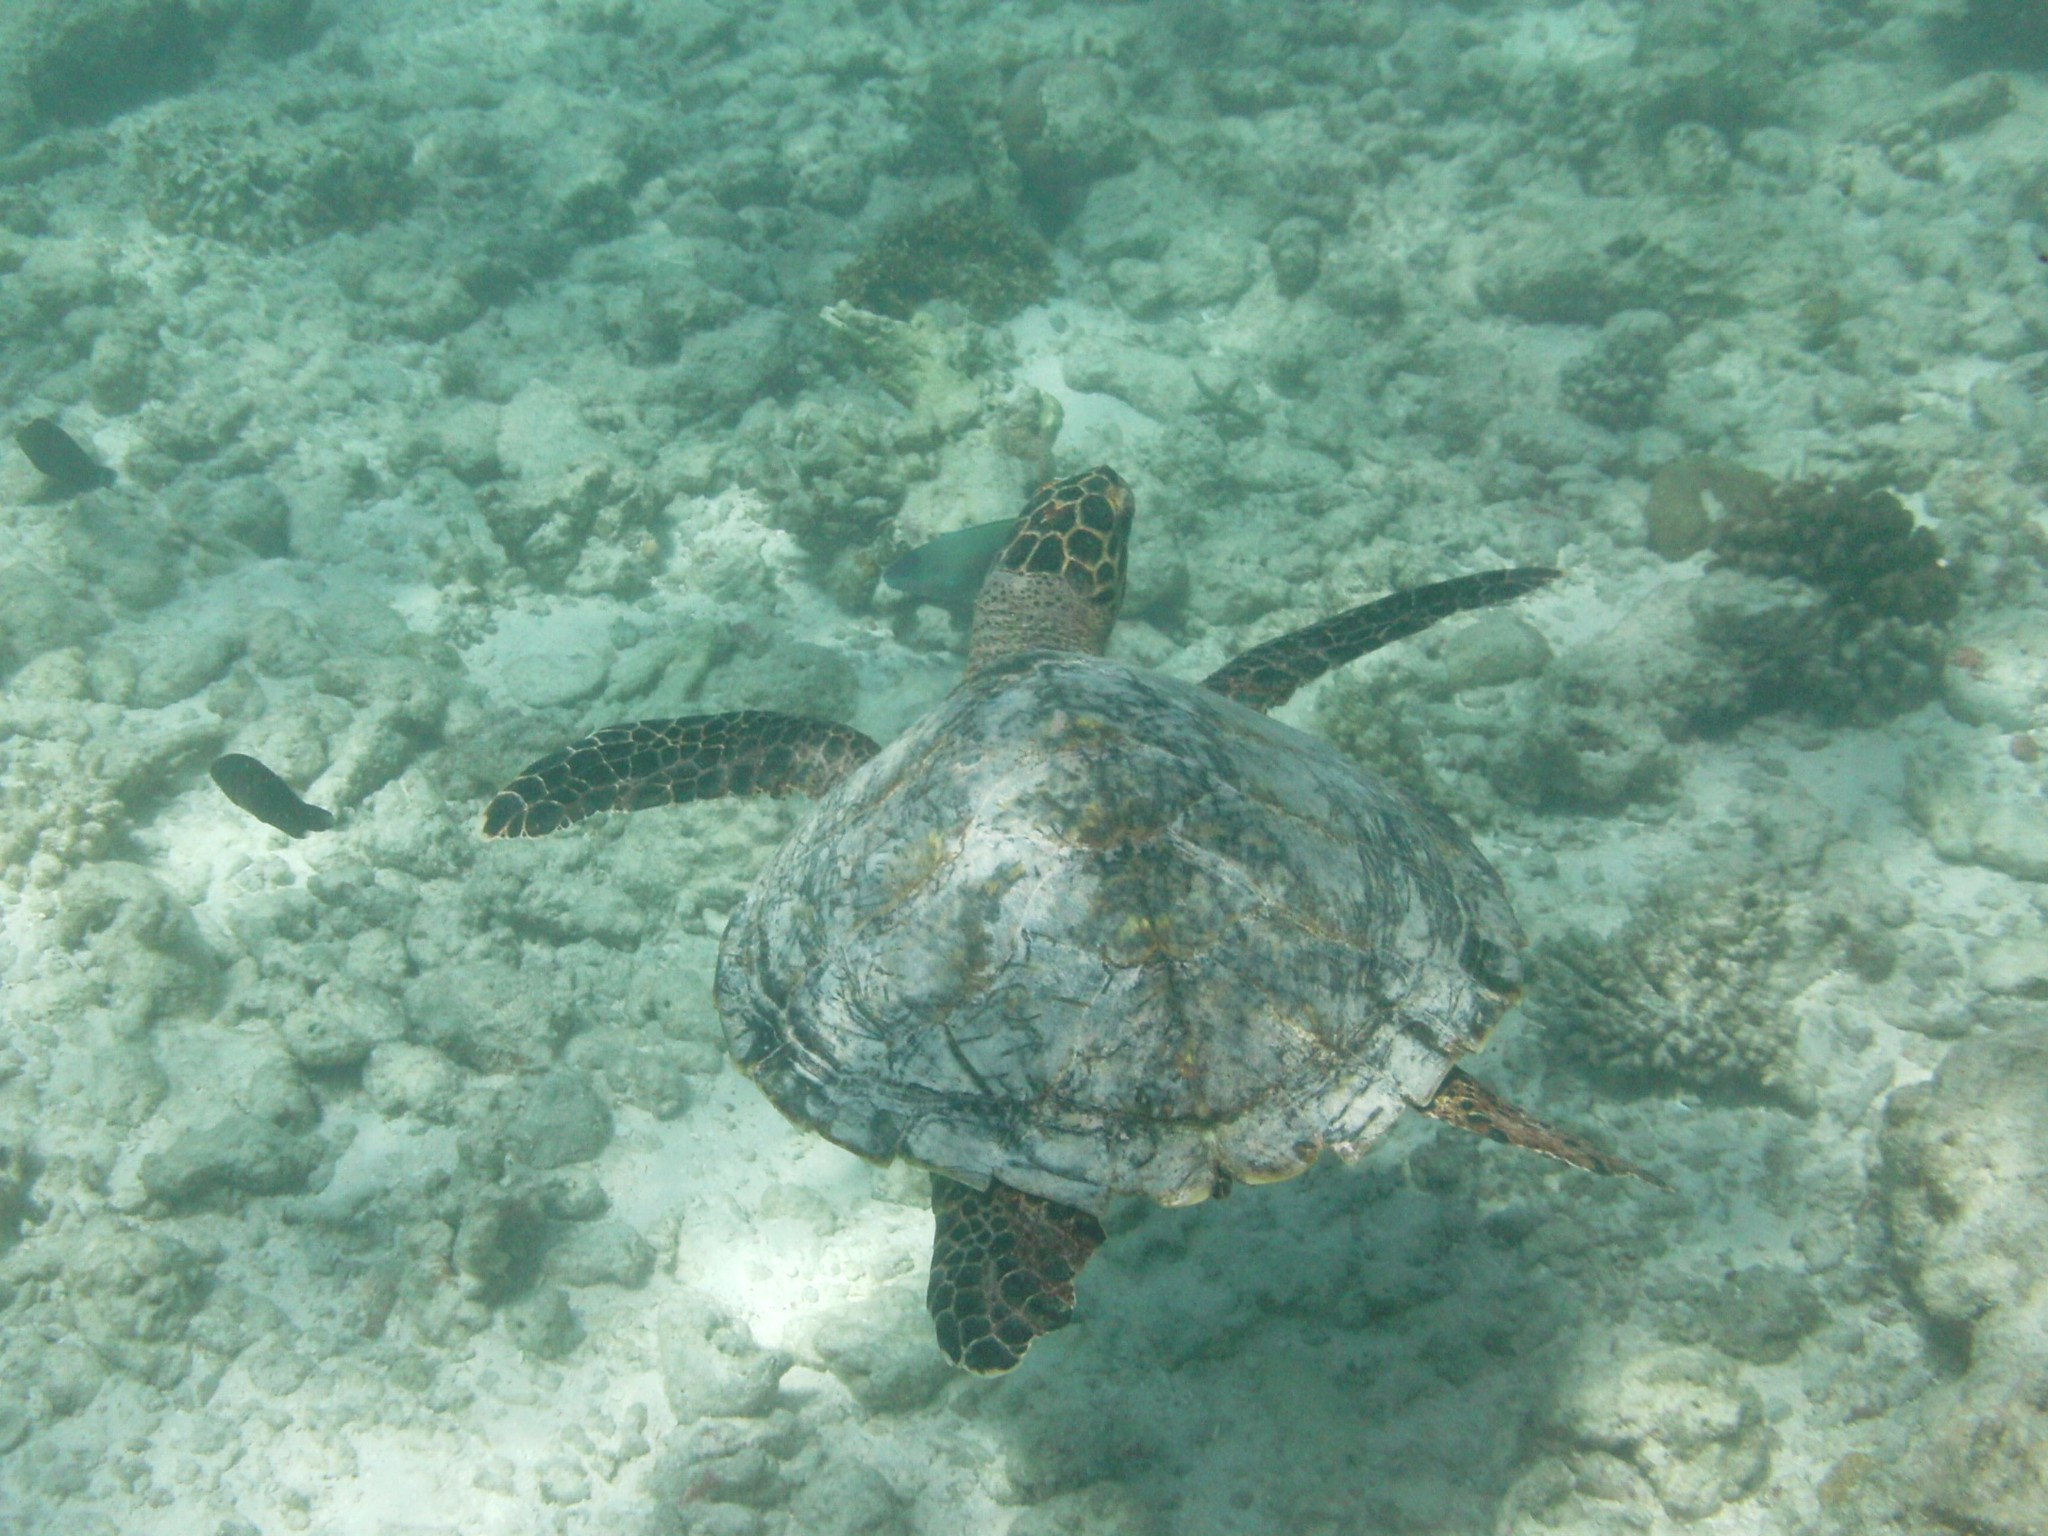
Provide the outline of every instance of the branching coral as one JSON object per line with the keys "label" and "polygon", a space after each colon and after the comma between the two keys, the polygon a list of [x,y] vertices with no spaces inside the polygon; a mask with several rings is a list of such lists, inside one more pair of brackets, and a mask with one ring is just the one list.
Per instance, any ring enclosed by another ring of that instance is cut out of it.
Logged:
{"label": "branching coral", "polygon": [[1815,601],[1771,604],[1702,602],[1698,616],[1702,637],[1734,654],[1748,681],[1741,714],[1794,709],[1833,722],[1873,723],[1929,701],[1938,689],[1945,628],[1958,611],[1958,586],[1936,539],[1889,490],[1811,481],[1782,484],[1772,494],[1735,506],[1713,528],[1709,540],[1716,564],[1752,575],[1795,580],[1813,591]]}
{"label": "branching coral", "polygon": [[1611,938],[1602,939],[1576,929],[1542,945],[1530,1007],[1567,1052],[1600,1070],[1653,1086],[1736,1092],[1797,1101],[1804,1096],[1793,1080],[1797,1028],[1783,1005],[1790,990],[1782,973],[1797,948],[1785,894],[1761,882],[1744,882],[1705,892],[1669,890],[1654,897]]}
{"label": "branching coral", "polygon": [[1710,539],[1716,561],[1754,574],[1793,577],[1821,589],[1837,607],[1872,621],[1892,618],[1911,625],[1948,623],[1958,611],[1958,589],[1932,530],[1916,525],[1914,515],[1892,492],[1863,486],[1809,481],[1784,483],[1772,494],[1717,524]]}

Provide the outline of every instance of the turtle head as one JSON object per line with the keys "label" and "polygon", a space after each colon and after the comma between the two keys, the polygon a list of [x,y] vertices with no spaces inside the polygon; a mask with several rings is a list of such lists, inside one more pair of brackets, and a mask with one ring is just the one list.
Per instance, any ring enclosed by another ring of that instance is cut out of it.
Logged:
{"label": "turtle head", "polygon": [[984,581],[975,606],[970,641],[969,670],[1034,648],[1100,653],[1104,652],[1124,594],[1128,540],[1135,496],[1116,471],[1100,466],[1041,486],[1021,515]]}

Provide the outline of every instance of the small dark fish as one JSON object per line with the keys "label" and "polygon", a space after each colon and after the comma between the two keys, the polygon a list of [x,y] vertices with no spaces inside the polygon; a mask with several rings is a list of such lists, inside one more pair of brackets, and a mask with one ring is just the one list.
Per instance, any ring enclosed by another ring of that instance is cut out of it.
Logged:
{"label": "small dark fish", "polygon": [[310,832],[328,830],[335,821],[332,812],[306,802],[275,772],[253,757],[232,752],[213,761],[210,770],[211,777],[230,801],[259,820],[297,839]]}
{"label": "small dark fish", "polygon": [[943,534],[906,552],[884,570],[882,579],[897,590],[932,604],[957,610],[971,607],[993,561],[1016,526],[1016,519],[1006,519]]}
{"label": "small dark fish", "polygon": [[15,440],[32,464],[62,492],[69,495],[109,485],[115,480],[114,473],[98,462],[51,418],[43,417],[31,421],[15,432]]}

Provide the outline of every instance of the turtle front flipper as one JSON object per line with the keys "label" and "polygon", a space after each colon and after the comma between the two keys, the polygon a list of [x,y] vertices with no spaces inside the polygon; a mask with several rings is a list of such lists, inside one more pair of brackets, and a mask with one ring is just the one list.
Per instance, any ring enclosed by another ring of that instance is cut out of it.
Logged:
{"label": "turtle front flipper", "polygon": [[1420,1106],[1423,1112],[1444,1122],[1500,1142],[1519,1146],[1591,1172],[1639,1178],[1660,1188],[1668,1188],[1664,1181],[1625,1161],[1605,1153],[1575,1135],[1547,1125],[1499,1097],[1458,1068],[1453,1067],[1431,1099]]}
{"label": "turtle front flipper", "polygon": [[1076,1277],[1105,1236],[1099,1221],[1086,1211],[1035,1197],[994,1182],[984,1191],[934,1173],[931,1185],[935,1230],[927,1303],[940,1347],[950,1360],[977,1374],[999,1374],[1015,1368],[1036,1338],[1066,1326],[1072,1317]]}
{"label": "turtle front flipper", "polygon": [[483,831],[487,838],[546,835],[603,810],[630,810],[735,795],[819,794],[878,752],[878,744],[858,731],[832,722],[770,711],[745,710],[605,727],[528,766],[491,800],[484,814]]}
{"label": "turtle front flipper", "polygon": [[1480,572],[1398,592],[1253,647],[1203,680],[1205,686],[1262,712],[1279,706],[1301,688],[1336,667],[1427,628],[1456,613],[1498,604],[1528,593],[1563,574],[1554,568],[1532,567]]}

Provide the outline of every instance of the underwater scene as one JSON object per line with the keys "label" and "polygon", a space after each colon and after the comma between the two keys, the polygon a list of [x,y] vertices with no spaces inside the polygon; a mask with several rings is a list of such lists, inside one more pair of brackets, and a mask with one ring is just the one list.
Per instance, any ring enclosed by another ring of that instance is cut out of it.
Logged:
{"label": "underwater scene", "polygon": [[2013,0],[0,0],[0,1536],[2048,1536],[2048,3]]}

